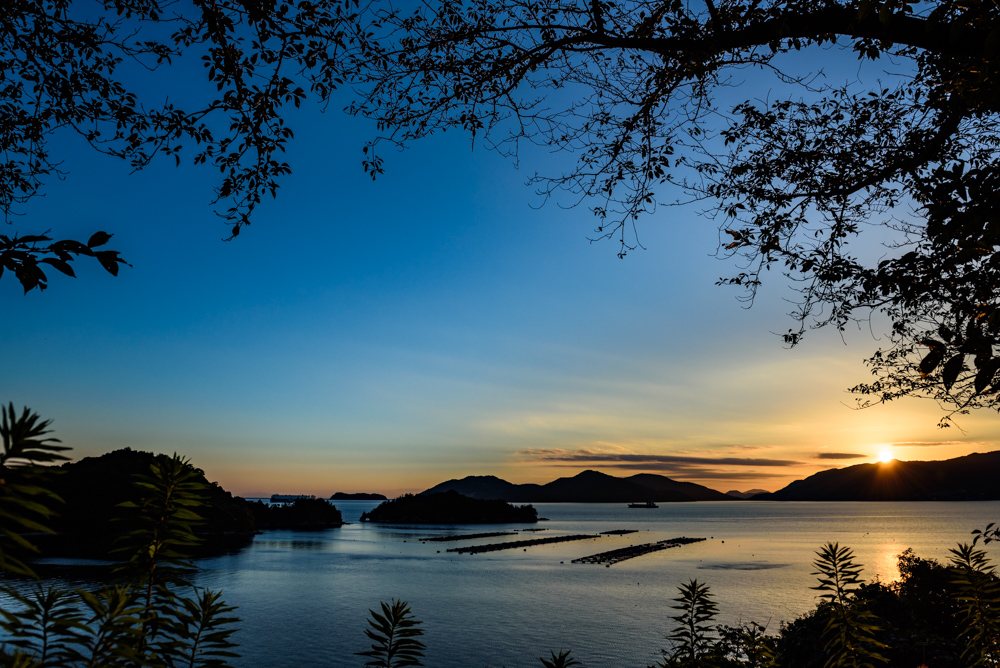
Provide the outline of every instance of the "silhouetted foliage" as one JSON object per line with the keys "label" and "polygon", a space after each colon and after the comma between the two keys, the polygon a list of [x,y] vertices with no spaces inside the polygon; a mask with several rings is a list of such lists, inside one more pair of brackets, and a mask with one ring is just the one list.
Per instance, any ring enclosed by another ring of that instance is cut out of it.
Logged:
{"label": "silhouetted foliage", "polygon": [[[226,225],[226,236],[237,236],[264,195],[275,196],[279,179],[291,169],[280,157],[293,134],[283,116],[288,106],[298,107],[310,92],[323,100],[341,83],[341,53],[356,31],[357,1],[317,0],[211,0],[180,3],[140,0],[88,4],[85,10],[71,0],[27,0],[5,4],[0,21],[0,155],[0,211],[7,222],[51,180],[64,178],[60,156],[50,153],[50,142],[57,133],[76,135],[79,142],[98,152],[125,160],[135,171],[146,167],[157,155],[173,159],[179,165],[185,152],[194,163],[210,166],[220,174],[214,202]],[[111,235],[97,231],[86,244],[71,240],[54,241],[46,233],[0,237],[0,270],[12,270],[26,291],[46,288],[45,264],[73,277],[72,262],[80,255],[92,256],[113,275],[124,262],[115,250],[92,251],[107,242]],[[211,93],[198,95],[201,84],[181,79],[170,69],[184,59],[200,59]],[[184,107],[173,102],[177,97],[189,101]]]}
{"label": "silhouetted foliage", "polygon": [[539,658],[544,668],[569,668],[578,667],[583,668],[583,666],[579,661],[572,657],[569,650],[561,651],[557,654],[550,650],[550,660],[543,657]]}
{"label": "silhouetted foliage", "polygon": [[117,251],[107,250],[93,250],[107,243],[112,235],[100,231],[93,234],[86,244],[73,240],[54,241],[45,234],[38,235],[12,236],[0,235],[0,278],[7,269],[20,281],[26,295],[32,289],[46,290],[47,286],[46,265],[53,268],[70,277],[75,277],[75,273],[70,263],[82,255],[95,258],[106,271],[117,277],[120,264],[127,264]]}
{"label": "silhouetted foliage", "polygon": [[[56,534],[38,539],[39,546],[47,556],[85,557],[103,559],[116,558],[110,553],[117,537],[128,528],[128,520],[112,521],[122,515],[120,504],[140,502],[142,496],[141,489],[132,484],[135,476],[148,474],[152,465],[166,465],[171,457],[124,448],[101,455],[63,464],[50,488],[66,501],[51,524]],[[251,510],[252,504],[232,495],[217,484],[207,480],[202,470],[192,467],[190,471],[202,485],[206,502],[198,508],[204,521],[190,528],[202,542],[188,547],[193,556],[215,553],[251,539],[257,529]]]}
{"label": "silhouetted foliage", "polygon": [[712,597],[708,586],[693,579],[679,587],[679,596],[674,599],[675,604],[671,608],[681,613],[670,618],[677,623],[677,628],[667,637],[675,644],[671,652],[664,652],[664,659],[657,665],[661,668],[696,668],[713,664],[715,657],[715,629],[714,620],[719,610]]}
{"label": "silhouetted foliage", "polygon": [[[118,570],[124,584],[105,586],[97,591],[77,590],[72,593],[39,584],[27,594],[7,585],[1,593],[20,608],[0,610],[0,625],[6,636],[0,651],[0,666],[32,668],[181,668],[228,668],[227,658],[237,657],[230,637],[238,618],[227,616],[235,609],[224,604],[219,593],[193,588],[189,596],[182,592],[190,587],[185,578],[193,568],[187,550],[198,541],[191,529],[205,522],[197,510],[204,506],[208,487],[201,472],[176,455],[151,460],[147,473],[134,477],[139,499],[118,504],[124,511],[132,511],[118,547],[128,561]],[[5,448],[4,466],[13,463],[11,459],[52,462],[67,458],[59,453],[67,449],[46,436],[48,424],[26,409],[19,418],[11,407],[3,413],[2,430]],[[41,512],[47,509],[24,503],[0,514],[0,530],[23,540],[20,531],[37,529],[23,517],[25,511]],[[30,569],[7,560],[2,564],[5,570],[30,574]]]}
{"label": "silhouetted foliage", "polygon": [[826,622],[822,638],[827,659],[825,668],[871,668],[888,660],[879,652],[887,646],[877,638],[880,630],[876,616],[857,600],[856,591],[862,583],[860,576],[861,566],[854,561],[854,556],[851,550],[836,543],[829,543],[819,551],[814,565],[818,570],[813,574],[820,576],[820,584],[813,588],[822,592],[819,597],[826,603],[820,607]]}
{"label": "silhouetted foliage", "polygon": [[[916,557],[910,549],[899,555],[900,580],[890,584],[877,582],[860,585],[852,589],[846,599],[849,616],[863,613],[867,618],[866,624],[879,626],[877,637],[883,645],[878,651],[890,666],[925,665],[943,668],[967,668],[971,665],[979,665],[966,658],[968,644],[966,637],[969,633],[978,634],[979,622],[972,618],[963,618],[962,611],[966,605],[960,586],[956,584],[956,570],[935,561]],[[812,612],[783,626],[777,640],[777,665],[783,668],[822,668],[831,657],[825,650],[829,620],[840,613],[829,603],[823,603]],[[997,582],[996,576],[976,569],[972,577]],[[1000,658],[995,651],[989,660],[995,661]]]}
{"label": "silhouetted foliage", "polygon": [[973,545],[976,545],[981,539],[986,545],[994,541],[1000,540],[1000,526],[995,523],[991,522],[983,529],[977,529],[972,532],[974,536]]}
{"label": "silhouetted foliage", "polygon": [[958,618],[962,627],[961,637],[965,642],[964,659],[972,666],[1000,664],[1000,581],[995,572],[995,568],[983,551],[967,544],[961,544],[952,550],[953,584],[957,590],[956,598],[959,603]]}
{"label": "silhouetted foliage", "polygon": [[[517,161],[524,146],[538,145],[572,154],[577,160],[561,174],[532,177],[541,194],[589,204],[597,219],[594,238],[614,238],[622,256],[640,245],[636,221],[663,206],[696,202],[720,227],[719,255],[738,259],[735,271],[719,282],[740,287],[752,302],[767,271],[784,272],[799,292],[786,342],[795,346],[811,326],[839,328],[881,312],[891,320],[888,346],[869,359],[876,381],[856,386],[863,405],[909,395],[932,397],[959,411],[981,406],[999,408],[1000,260],[996,213],[1000,180],[997,54],[992,37],[1000,21],[1000,8],[995,3],[878,1],[698,2],[555,0],[489,0],[473,3],[438,0],[411,8],[376,5],[378,42],[363,44],[355,77],[365,85],[353,111],[377,120],[384,133],[369,144],[365,167],[374,176],[386,169],[380,148],[402,146],[441,130],[458,129]],[[750,69],[760,73],[743,102],[727,103]],[[848,65],[841,81],[828,65],[838,50]],[[815,68],[804,72],[801,53],[815,53]],[[872,254],[868,236],[887,249]],[[848,62],[858,58],[864,77]]]}
{"label": "silhouetted foliage", "polygon": [[51,469],[43,465],[67,459],[63,453],[70,448],[61,445],[59,440],[48,436],[50,421],[44,421],[25,406],[19,416],[11,402],[7,407],[0,406],[0,437],[3,449],[0,453],[0,540],[0,569],[32,576],[32,570],[19,558],[28,553],[37,553],[37,547],[25,537],[25,533],[51,533],[52,529],[46,524],[54,514],[53,506],[61,502],[60,498],[51,491]]}
{"label": "silhouetted foliage", "polygon": [[370,609],[368,623],[370,627],[364,633],[372,642],[371,649],[355,654],[371,658],[364,665],[369,668],[401,668],[405,666],[422,666],[420,659],[426,646],[416,638],[423,634],[422,630],[416,627],[423,623],[414,619],[407,603],[400,600],[394,600],[390,603],[381,602],[381,614]]}

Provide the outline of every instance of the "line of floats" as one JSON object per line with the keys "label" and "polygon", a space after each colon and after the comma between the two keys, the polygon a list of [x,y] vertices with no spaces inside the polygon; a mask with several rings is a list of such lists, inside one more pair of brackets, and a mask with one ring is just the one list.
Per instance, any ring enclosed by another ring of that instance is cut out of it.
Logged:
{"label": "line of floats", "polygon": [[[622,536],[639,532],[633,529],[621,529],[592,534],[577,534],[489,543],[477,545],[449,548],[446,552],[461,554],[476,554],[507,550],[520,549],[525,550],[529,547],[565,542],[599,539],[603,536]],[[571,563],[603,564],[607,567],[626,560],[665,550],[707,540],[704,538],[678,537],[660,541],[629,546],[574,559]],[[515,530],[496,532],[452,535],[423,538],[420,542],[449,542],[519,535]]]}
{"label": "line of floats", "polygon": [[619,562],[663,550],[706,540],[702,538],[679,537],[656,542],[631,546],[584,557],[572,560],[572,563],[588,563],[603,564],[608,567]]}

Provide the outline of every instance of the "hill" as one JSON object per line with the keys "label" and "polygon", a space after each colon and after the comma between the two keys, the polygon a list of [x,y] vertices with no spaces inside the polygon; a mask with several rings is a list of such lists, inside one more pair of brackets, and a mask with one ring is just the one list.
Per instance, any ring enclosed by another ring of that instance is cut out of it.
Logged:
{"label": "hill", "polygon": [[731,490],[726,492],[727,496],[729,496],[740,499],[748,499],[759,494],[768,494],[769,492],[763,489],[752,489],[747,491]]}
{"label": "hill", "polygon": [[[122,530],[121,525],[116,519],[122,516],[121,502],[140,500],[141,491],[134,484],[135,474],[148,474],[152,463],[166,456],[124,448],[96,457],[90,457],[61,465],[59,475],[53,476],[51,488],[63,500],[50,524],[57,534],[38,536],[38,543],[43,556],[106,558]],[[195,469],[201,481],[207,485],[206,505],[197,509],[206,522],[196,527],[195,532],[204,542],[193,551],[198,556],[205,556],[246,544],[262,528],[310,528],[338,526],[342,523],[339,511],[325,501],[318,501],[324,508],[308,504],[290,504],[285,508],[272,508],[260,503],[254,504],[233,495],[216,483],[208,481],[201,469]]]}
{"label": "hill", "polygon": [[674,502],[721,500],[733,500],[724,494],[694,483],[675,481],[664,476],[652,474],[639,474],[624,478],[620,478],[592,470],[588,470],[571,477],[561,478],[543,485],[531,484],[515,484],[493,476],[472,476],[443,482],[421,493],[425,495],[452,490],[473,498],[488,499],[500,499],[510,502],[569,502],[622,503],[647,501]]}
{"label": "hill", "polygon": [[515,506],[498,499],[489,500],[472,498],[452,490],[444,492],[418,495],[408,494],[393,500],[384,502],[371,511],[361,514],[361,522],[412,523],[438,523],[471,524],[537,522],[537,512],[531,505]]}
{"label": "hill", "polygon": [[819,472],[803,480],[798,480],[773,493],[755,495],[752,500],[803,501],[913,501],[936,500],[1000,500],[1000,450],[982,454],[974,454],[942,461],[904,461],[894,460],[888,463],[862,464]]}

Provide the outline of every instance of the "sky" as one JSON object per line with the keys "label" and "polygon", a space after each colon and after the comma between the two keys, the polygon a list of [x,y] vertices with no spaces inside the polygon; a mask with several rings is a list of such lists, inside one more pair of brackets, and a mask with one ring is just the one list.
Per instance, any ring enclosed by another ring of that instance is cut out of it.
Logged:
{"label": "sky", "polygon": [[692,210],[664,209],[640,222],[641,249],[619,260],[614,242],[590,243],[595,220],[588,209],[542,202],[525,182],[536,168],[567,166],[566,156],[537,154],[515,165],[451,132],[387,157],[387,173],[374,182],[361,170],[361,147],[375,133],[371,123],[342,114],[334,103],[325,113],[311,105],[288,118],[296,136],[286,156],[294,171],[238,238],[226,243],[227,228],[211,211],[213,171],[161,160],[138,173],[64,135],[52,144],[68,177],[50,182],[7,230],[85,240],[97,228],[115,234],[111,244],[132,265],[113,278],[94,263],[77,262],[75,280],[51,271],[49,290],[25,294],[10,274],[0,277],[0,400],[36,410],[78,459],[125,447],[187,456],[223,487],[239,495],[417,492],[450,478],[493,474],[515,483],[542,483],[590,468],[621,476],[648,471],[722,490],[775,489],[823,469],[875,461],[885,453],[904,460],[936,460],[997,449],[1000,421],[989,411],[958,418],[959,429],[938,429],[942,410],[932,402],[915,399],[858,411],[847,388],[870,377],[862,362],[878,345],[879,331],[813,332],[795,349],[785,349],[778,334],[789,329],[790,292],[776,275],[749,310],[736,300],[737,291],[713,284],[734,267],[716,258],[717,226]]}

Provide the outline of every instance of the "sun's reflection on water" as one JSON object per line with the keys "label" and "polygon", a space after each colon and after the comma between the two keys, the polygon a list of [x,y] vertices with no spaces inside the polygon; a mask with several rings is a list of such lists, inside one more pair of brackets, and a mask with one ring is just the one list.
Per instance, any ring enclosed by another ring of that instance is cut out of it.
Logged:
{"label": "sun's reflection on water", "polygon": [[864,564],[869,574],[869,579],[877,579],[884,584],[890,584],[897,581],[900,576],[898,565],[898,557],[909,547],[894,542],[883,545],[877,548],[877,555],[873,564]]}

